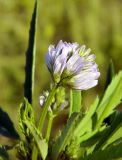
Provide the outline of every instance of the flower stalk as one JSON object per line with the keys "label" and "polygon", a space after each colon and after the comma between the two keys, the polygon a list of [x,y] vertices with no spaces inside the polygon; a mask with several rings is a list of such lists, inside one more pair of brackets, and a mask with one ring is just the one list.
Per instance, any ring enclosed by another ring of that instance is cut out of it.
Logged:
{"label": "flower stalk", "polygon": [[46,135],[45,137],[48,143],[50,136],[53,122],[53,120],[55,116],[53,113],[54,112],[49,112],[48,117],[48,122],[47,126]]}
{"label": "flower stalk", "polygon": [[[56,91],[58,87],[58,85],[54,85],[54,86],[51,91],[48,97],[47,98],[47,99],[43,107],[40,119],[39,122],[38,129],[42,134],[42,131],[46,117],[48,110],[49,107],[51,103],[53,98],[54,98]],[[38,152],[38,150],[36,146],[33,147],[32,156],[32,160],[37,160]],[[51,124],[52,126],[51,122],[52,123],[51,121],[53,121],[53,119],[51,119],[50,124],[50,126],[47,127],[49,127],[47,133],[47,138],[48,140],[49,136],[51,130]]]}
{"label": "flower stalk", "polygon": [[42,110],[41,116],[39,122],[38,128],[41,133],[44,125],[45,120],[48,110],[48,109],[55,94],[58,87],[58,85],[55,85],[49,95],[46,102],[45,103]]}

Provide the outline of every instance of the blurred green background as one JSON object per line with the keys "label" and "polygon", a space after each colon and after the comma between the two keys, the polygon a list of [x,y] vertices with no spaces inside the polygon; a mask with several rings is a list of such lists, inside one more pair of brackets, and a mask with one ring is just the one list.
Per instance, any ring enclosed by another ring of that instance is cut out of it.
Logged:
{"label": "blurred green background", "polygon": [[[50,43],[56,44],[61,39],[65,41],[76,42],[80,44],[85,44],[87,47],[92,49],[92,53],[95,53],[97,58],[96,59],[100,69],[101,75],[99,82],[99,86],[94,89],[85,92],[85,98],[89,97],[89,102],[87,98],[86,106],[96,94],[102,92],[104,87],[107,69],[110,58],[113,60],[115,67],[117,73],[122,67],[122,0],[64,0],[39,0],[39,9],[37,35],[37,40],[36,61],[35,84],[35,98],[34,102],[38,109],[39,107],[38,102],[38,98],[43,89],[49,89],[50,75],[47,69],[44,61],[47,50]],[[33,9],[34,4],[34,0],[0,0],[0,104],[4,110],[8,112],[13,119],[15,124],[17,119],[19,105],[23,99],[24,68],[25,64],[25,54],[28,44],[28,36],[29,26]]]}

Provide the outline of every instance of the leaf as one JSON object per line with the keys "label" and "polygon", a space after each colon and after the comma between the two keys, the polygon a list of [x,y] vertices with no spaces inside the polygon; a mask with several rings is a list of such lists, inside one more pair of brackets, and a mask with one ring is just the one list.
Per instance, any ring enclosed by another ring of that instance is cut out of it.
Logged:
{"label": "leaf", "polygon": [[115,75],[114,67],[112,59],[109,63],[108,72],[107,73],[107,77],[105,87],[105,90],[111,82]]}
{"label": "leaf", "polygon": [[19,136],[17,132],[14,127],[13,123],[10,118],[8,114],[0,108],[0,135],[2,135],[10,138],[19,139]]}
{"label": "leaf", "polygon": [[9,157],[7,152],[4,146],[0,145],[0,160],[9,160]]}
{"label": "leaf", "polygon": [[70,89],[70,117],[72,113],[76,112],[80,112],[81,106],[81,91],[77,91],[77,90]]}
{"label": "leaf", "polygon": [[113,111],[114,108],[118,106],[117,105],[121,103],[122,95],[122,71],[120,71],[119,74],[114,77],[111,83],[108,87],[105,93],[101,102],[98,107],[97,112],[96,110],[97,118],[97,122],[95,126],[95,128],[99,128],[99,127],[105,118],[110,115]]}
{"label": "leaf", "polygon": [[19,114],[19,122],[20,128],[23,134],[24,134],[26,138],[31,136],[30,132],[27,127],[24,123],[25,120],[29,120],[30,122],[34,124],[35,123],[34,120],[34,112],[31,105],[25,97],[24,100],[22,104],[20,105]]}
{"label": "leaf", "polygon": [[36,144],[37,144],[37,146],[41,155],[43,160],[45,160],[46,157],[48,152],[48,145],[45,139],[42,139],[42,138],[39,134],[37,130],[30,121],[26,120],[24,122],[27,126],[33,136],[34,139]]}
{"label": "leaf", "polygon": [[31,21],[30,28],[29,37],[28,48],[26,52],[26,60],[25,75],[24,90],[24,98],[25,96],[32,105],[32,99],[34,87],[34,79],[35,63],[35,49],[36,37],[36,33],[37,17],[37,0],[36,0],[35,5],[33,12],[32,18]]}
{"label": "leaf", "polygon": [[77,118],[78,118],[78,114],[77,113],[73,113],[67,123],[65,127],[62,131],[61,134],[56,140],[52,147],[51,159],[54,160],[56,160],[60,154],[64,151],[66,146],[69,142],[70,141],[72,136],[73,136],[72,132],[73,132]]}
{"label": "leaf", "polygon": [[94,152],[91,154],[87,156],[84,156],[86,157],[79,159],[82,160],[114,160],[115,159],[122,158],[122,143],[120,143],[114,146],[109,147],[104,150],[99,150],[101,151]]}
{"label": "leaf", "polygon": [[95,130],[91,132],[85,134],[81,137],[80,142],[81,142],[80,145],[81,149],[85,149],[86,155],[89,155],[87,154],[92,153],[98,143],[101,139],[102,136],[106,130],[105,126],[101,127],[99,131],[97,130]]}
{"label": "leaf", "polygon": [[107,146],[112,144],[114,142],[121,138],[122,138],[122,134],[121,136],[122,130],[122,113],[117,112],[115,117],[111,125],[111,126],[108,127],[106,131],[102,136],[101,140],[100,141],[97,145],[95,149],[95,150],[102,149],[106,148]]}
{"label": "leaf", "polygon": [[89,125],[87,125],[91,122],[90,121],[92,122],[91,116],[92,118],[92,116],[95,112],[99,102],[99,98],[97,97],[93,104],[91,105],[87,113],[86,114],[77,125],[77,127],[75,129],[74,133],[77,137],[79,135],[80,136],[84,133]]}

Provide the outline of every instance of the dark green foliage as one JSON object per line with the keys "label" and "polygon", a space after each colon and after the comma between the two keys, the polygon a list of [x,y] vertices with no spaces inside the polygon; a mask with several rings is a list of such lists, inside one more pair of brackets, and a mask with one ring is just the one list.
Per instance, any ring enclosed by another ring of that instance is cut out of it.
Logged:
{"label": "dark green foliage", "polygon": [[0,145],[0,160],[9,160],[9,156],[7,152],[6,151],[5,146]]}
{"label": "dark green foliage", "polygon": [[109,65],[107,75],[105,87],[105,90],[111,82],[115,75],[115,71],[112,59],[109,63]]}
{"label": "dark green foliage", "polygon": [[116,114],[115,114],[111,124],[105,131],[104,134],[103,133],[99,143],[96,145],[95,150],[98,150],[106,148],[108,145],[112,143],[118,139],[122,137],[121,135],[122,131],[122,113],[116,112]]}
{"label": "dark green foliage", "polygon": [[102,150],[95,152],[94,152],[88,156],[85,157],[78,160],[116,160],[122,157],[122,143],[118,143],[120,144],[114,145],[103,150]]}
{"label": "dark green foliage", "polygon": [[35,61],[35,49],[36,33],[36,29],[37,13],[37,0],[36,0],[34,9],[31,22],[30,27],[29,37],[29,41],[28,48],[26,54],[26,67],[25,71],[26,71],[25,77],[24,90],[24,95],[32,105],[32,99],[34,87],[34,77]]}
{"label": "dark green foliage", "polygon": [[7,137],[17,139],[19,138],[19,136],[17,132],[14,127],[13,123],[9,117],[9,115],[4,111],[0,108],[0,135],[6,136]]}

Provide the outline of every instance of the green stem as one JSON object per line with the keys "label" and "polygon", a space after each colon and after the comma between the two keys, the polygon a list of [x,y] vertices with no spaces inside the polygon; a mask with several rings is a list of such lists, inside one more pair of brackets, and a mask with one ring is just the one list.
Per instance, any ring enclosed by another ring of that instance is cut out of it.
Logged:
{"label": "green stem", "polygon": [[[50,105],[55,94],[58,87],[59,86],[55,85],[47,98],[47,99],[43,107],[41,115],[39,122],[38,129],[41,133],[42,131],[44,124],[46,116],[48,111],[49,105]],[[32,160],[37,160],[38,152],[38,148],[34,145],[32,153]]]}
{"label": "green stem", "polygon": [[47,99],[45,104],[44,104],[43,108],[39,122],[38,128],[41,133],[43,128],[43,127],[46,116],[46,115],[48,111],[49,105],[50,105],[53,98],[56,92],[58,86],[56,84],[50,93]]}
{"label": "green stem", "polygon": [[32,152],[32,160],[37,160],[38,152],[38,150],[36,146],[34,145]]}
{"label": "green stem", "polygon": [[47,129],[45,138],[46,138],[47,141],[49,141],[50,136],[53,122],[53,120],[55,116],[54,117],[53,113],[49,113],[49,115],[47,116],[49,116]]}
{"label": "green stem", "polygon": [[70,89],[70,109],[69,118],[71,115],[73,110],[72,105],[73,107],[73,98],[72,89]]}

